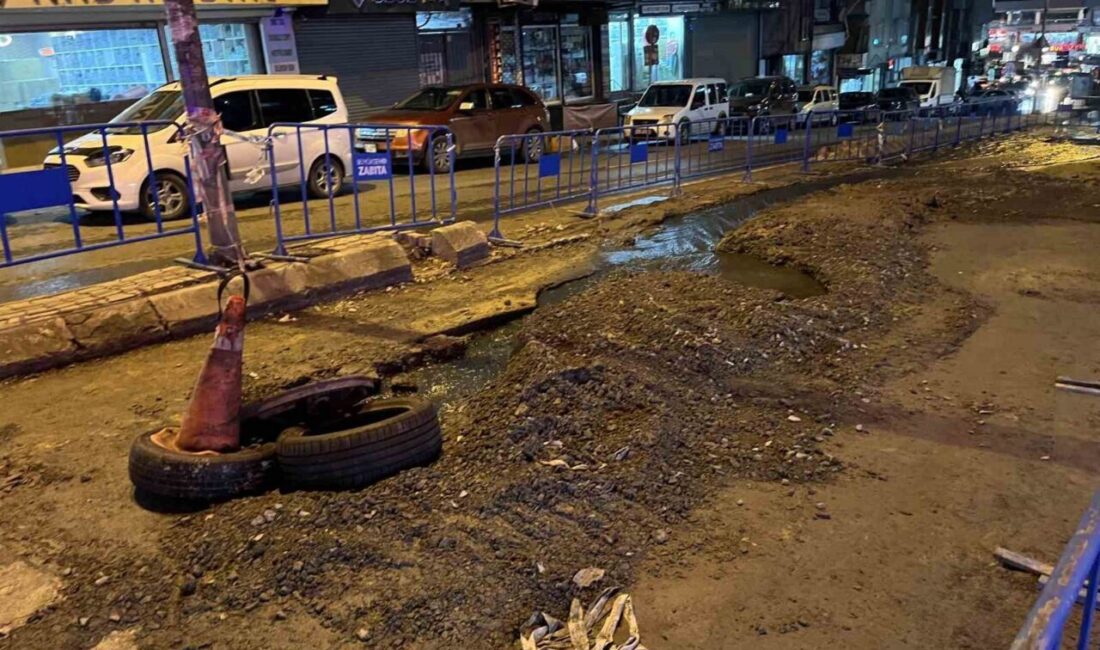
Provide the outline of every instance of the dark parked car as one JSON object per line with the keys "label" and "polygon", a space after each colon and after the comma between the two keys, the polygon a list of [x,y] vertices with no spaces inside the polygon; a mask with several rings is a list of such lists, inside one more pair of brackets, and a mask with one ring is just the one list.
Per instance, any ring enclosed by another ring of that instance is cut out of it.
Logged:
{"label": "dark parked car", "polygon": [[[425,88],[390,109],[370,116],[370,123],[419,127],[448,127],[452,133],[457,156],[490,155],[499,138],[505,135],[539,133],[550,130],[550,119],[546,107],[539,98],[526,88],[513,85],[472,84],[459,86]],[[446,137],[442,133],[432,134],[429,143],[429,129],[407,131],[373,128],[360,128],[356,135],[356,148],[361,151],[380,152],[389,148],[395,157],[412,156],[415,161],[438,172],[448,172],[450,159],[447,149]],[[523,155],[530,161],[536,161],[541,154],[542,138],[533,137],[526,140]]]}
{"label": "dark parked car", "polygon": [[978,115],[1011,115],[1018,113],[1019,102],[1015,93],[1008,89],[998,88],[994,89],[990,88],[969,97],[971,114]]}
{"label": "dark parked car", "polygon": [[742,79],[731,86],[728,93],[730,117],[789,116],[792,121],[798,112],[798,90],[793,80],[784,76],[767,76]]}
{"label": "dark parked car", "polygon": [[848,121],[877,122],[879,113],[878,105],[874,92],[844,92],[839,94],[838,103],[841,119]]}
{"label": "dark parked car", "polygon": [[888,88],[880,90],[876,96],[877,103],[880,110],[892,112],[903,111],[918,111],[920,108],[920,98],[912,87],[901,86],[903,87]]}

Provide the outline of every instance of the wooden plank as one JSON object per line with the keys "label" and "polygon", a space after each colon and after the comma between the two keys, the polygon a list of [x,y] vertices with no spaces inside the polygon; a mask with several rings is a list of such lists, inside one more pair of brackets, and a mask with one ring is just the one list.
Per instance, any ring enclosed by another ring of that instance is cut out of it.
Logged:
{"label": "wooden plank", "polygon": [[1006,567],[1042,576],[1049,576],[1053,571],[1053,565],[1044,563],[1019,553],[1001,547],[997,547],[994,552],[994,556]]}

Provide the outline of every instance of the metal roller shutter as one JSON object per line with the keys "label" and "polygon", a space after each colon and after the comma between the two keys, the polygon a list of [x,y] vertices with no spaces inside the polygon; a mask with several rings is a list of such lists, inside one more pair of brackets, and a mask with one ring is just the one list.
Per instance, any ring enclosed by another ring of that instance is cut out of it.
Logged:
{"label": "metal roller shutter", "polygon": [[741,78],[755,75],[757,71],[757,19],[754,13],[732,13],[701,16],[694,22],[692,34],[692,66],[691,75],[695,77],[721,77],[731,83]]}
{"label": "metal roller shutter", "polygon": [[377,14],[369,16],[345,15],[304,20],[294,25],[301,71],[305,74],[326,74],[336,76],[348,106],[350,118],[354,121],[362,120],[367,109],[387,107],[419,89],[419,72],[415,15],[391,15]]}

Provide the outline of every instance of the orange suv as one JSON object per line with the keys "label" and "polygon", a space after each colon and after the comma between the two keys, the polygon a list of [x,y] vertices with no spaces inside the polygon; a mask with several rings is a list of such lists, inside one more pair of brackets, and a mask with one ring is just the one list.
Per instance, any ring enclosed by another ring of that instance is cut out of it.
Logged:
{"label": "orange suv", "polygon": [[[462,86],[428,87],[394,105],[392,109],[369,115],[368,124],[422,127],[448,127],[452,133],[457,157],[491,154],[498,139],[505,135],[541,133],[550,129],[549,113],[541,100],[526,88],[514,85],[490,84],[471,84]],[[365,127],[356,131],[356,150],[369,153],[390,150],[395,157],[412,156],[416,163],[440,173],[449,171],[450,159],[446,147],[446,136],[441,132],[431,134],[427,128],[413,131]],[[528,138],[524,144],[523,156],[530,162],[536,162],[542,153],[542,138]]]}

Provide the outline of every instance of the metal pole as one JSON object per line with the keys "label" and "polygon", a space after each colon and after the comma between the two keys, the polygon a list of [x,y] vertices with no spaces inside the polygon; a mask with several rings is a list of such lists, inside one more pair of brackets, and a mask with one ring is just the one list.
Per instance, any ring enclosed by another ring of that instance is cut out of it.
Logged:
{"label": "metal pole", "polygon": [[241,242],[225,169],[226,153],[220,142],[222,128],[219,116],[214,109],[204,58],[194,0],[165,0],[168,23],[178,64],[180,81],[187,113],[190,149],[196,180],[197,199],[202,202],[212,249],[212,262],[223,265],[240,265],[247,256]]}

